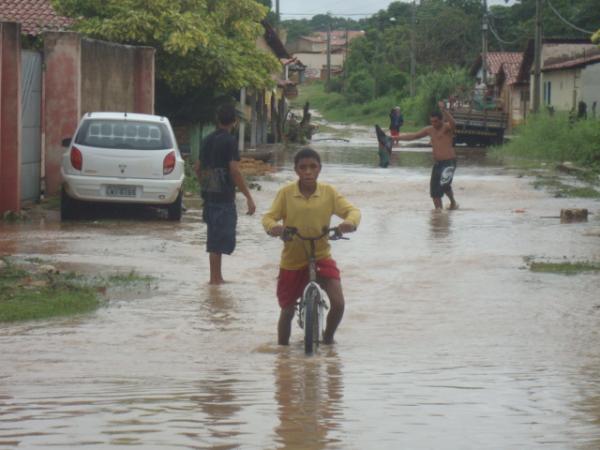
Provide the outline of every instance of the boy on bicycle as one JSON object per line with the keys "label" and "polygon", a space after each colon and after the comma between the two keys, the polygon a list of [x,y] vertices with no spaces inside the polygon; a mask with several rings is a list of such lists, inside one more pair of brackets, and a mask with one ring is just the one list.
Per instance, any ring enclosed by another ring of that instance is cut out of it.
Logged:
{"label": "boy on bicycle", "polygon": [[[343,234],[355,231],[361,219],[360,211],[328,184],[316,182],[321,170],[321,156],[312,148],[303,148],[294,156],[294,167],[299,181],[287,185],[279,190],[270,209],[263,217],[262,224],[270,236],[282,236],[285,227],[295,227],[302,236],[319,236],[325,227],[329,227],[333,214],[344,220],[338,227]],[[288,345],[291,332],[291,323],[294,316],[296,304],[309,280],[307,255],[302,241],[295,239],[284,243],[281,260],[277,289],[277,297],[281,308],[278,326],[278,344]],[[325,344],[332,344],[335,332],[343,316],[345,304],[340,278],[340,273],[335,262],[331,257],[329,241],[325,238],[315,242],[318,282],[326,292],[331,304],[323,337]]]}

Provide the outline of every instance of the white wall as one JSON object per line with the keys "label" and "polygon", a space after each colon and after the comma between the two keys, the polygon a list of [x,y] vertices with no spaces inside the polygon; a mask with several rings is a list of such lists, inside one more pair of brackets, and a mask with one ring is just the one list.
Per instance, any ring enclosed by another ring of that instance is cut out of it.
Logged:
{"label": "white wall", "polygon": [[580,69],[571,69],[569,70],[564,70],[548,72],[542,74],[542,92],[541,99],[544,100],[544,89],[547,85],[547,83],[551,83],[551,94],[550,103],[544,102],[544,106],[553,106],[556,111],[571,111],[579,96],[579,91],[581,86],[580,79]]}
{"label": "white wall", "polygon": [[[547,83],[551,82],[551,93],[550,106],[554,107],[556,111],[570,111],[573,107],[577,108],[577,103],[582,100],[586,102],[590,115],[593,102],[597,101],[597,115],[600,115],[600,62],[580,68],[553,71],[549,72],[545,72],[541,74],[541,91],[540,96],[543,106],[548,106],[544,99],[544,91],[547,87]],[[533,75],[531,78],[531,86],[533,87]],[[531,91],[531,102],[533,95],[533,89]]]}
{"label": "white wall", "polygon": [[600,62],[586,66],[582,71],[581,80],[582,89],[581,90],[581,96],[578,100],[583,100],[587,105],[588,116],[591,116],[593,102],[597,101],[596,113],[596,117],[600,117]]}
{"label": "white wall", "polygon": [[[309,70],[306,71],[306,76],[309,77],[311,73],[316,73],[316,70],[320,72],[327,63],[327,55],[324,53],[295,53],[293,56],[298,58]],[[342,66],[344,62],[344,54],[331,54],[331,66]]]}

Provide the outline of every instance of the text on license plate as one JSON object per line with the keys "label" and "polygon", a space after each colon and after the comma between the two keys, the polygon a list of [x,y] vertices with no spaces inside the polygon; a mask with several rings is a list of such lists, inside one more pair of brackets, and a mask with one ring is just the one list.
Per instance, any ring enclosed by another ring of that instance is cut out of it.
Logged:
{"label": "text on license plate", "polygon": [[128,186],[110,185],[106,186],[106,195],[113,197],[136,197],[136,186]]}

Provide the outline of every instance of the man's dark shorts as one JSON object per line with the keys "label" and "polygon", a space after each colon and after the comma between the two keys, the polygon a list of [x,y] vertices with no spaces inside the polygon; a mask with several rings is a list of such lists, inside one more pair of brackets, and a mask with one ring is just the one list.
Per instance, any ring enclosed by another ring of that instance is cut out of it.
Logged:
{"label": "man's dark shorts", "polygon": [[237,214],[236,207],[234,202],[219,203],[215,202],[205,202],[203,209],[203,219],[207,226],[207,235],[206,248],[207,252],[230,255],[234,251],[236,243],[236,236]]}
{"label": "man's dark shorts", "polygon": [[444,195],[452,192],[451,186],[456,166],[456,159],[438,161],[434,164],[431,175],[430,188],[430,194],[432,198],[442,198]]}

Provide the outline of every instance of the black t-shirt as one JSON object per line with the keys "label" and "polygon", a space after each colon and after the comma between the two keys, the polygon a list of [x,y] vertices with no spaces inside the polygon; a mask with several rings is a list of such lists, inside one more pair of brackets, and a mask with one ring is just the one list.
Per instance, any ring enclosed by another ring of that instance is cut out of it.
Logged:
{"label": "black t-shirt", "polygon": [[205,201],[210,202],[222,203],[233,202],[235,198],[235,186],[230,174],[229,165],[230,161],[239,161],[240,159],[236,138],[224,129],[218,129],[206,137],[202,144],[200,161],[201,163],[201,187],[202,197]]}

